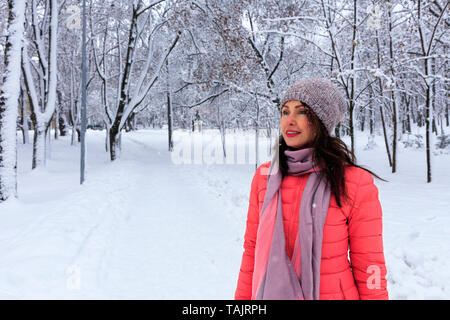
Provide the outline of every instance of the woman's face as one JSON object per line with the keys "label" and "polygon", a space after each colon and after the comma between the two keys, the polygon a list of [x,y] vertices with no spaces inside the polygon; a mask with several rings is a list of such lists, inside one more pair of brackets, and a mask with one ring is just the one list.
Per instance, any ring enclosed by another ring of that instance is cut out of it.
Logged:
{"label": "woman's face", "polygon": [[280,126],[283,138],[288,146],[294,148],[299,149],[311,147],[311,143],[314,137],[314,133],[312,131],[312,127],[308,118],[308,110],[300,101],[294,100],[288,100],[281,109],[281,113]]}

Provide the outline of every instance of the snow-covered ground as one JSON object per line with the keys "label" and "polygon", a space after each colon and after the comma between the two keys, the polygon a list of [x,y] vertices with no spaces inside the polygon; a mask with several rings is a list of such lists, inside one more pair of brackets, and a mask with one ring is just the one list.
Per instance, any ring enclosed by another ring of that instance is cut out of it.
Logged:
{"label": "snow-covered ground", "polygon": [[[104,149],[104,132],[87,131],[87,168],[85,184],[79,185],[79,146],[70,146],[70,136],[51,141],[51,156],[43,168],[31,170],[31,145],[19,144],[18,183],[19,199],[0,204],[0,299],[233,299],[242,253],[249,192],[255,165],[242,157],[242,150],[253,150],[254,140],[252,133],[239,132],[227,134],[227,143],[237,146],[233,163],[220,164],[213,156],[221,153],[219,132],[208,130],[201,136],[208,141],[205,149],[199,149],[190,133],[175,131],[175,150],[171,155],[167,150],[167,135],[165,130],[141,130],[123,134],[121,159],[112,163]],[[391,299],[450,299],[450,154],[443,154],[433,157],[433,183],[426,184],[425,150],[405,149],[400,145],[397,174],[390,173],[381,135],[376,137],[376,148],[364,150],[368,137],[359,133],[356,139],[357,161],[391,182],[386,183],[375,179],[383,209],[384,243],[388,275],[388,288]],[[195,142],[190,158],[187,150],[179,147],[191,138]],[[199,161],[198,150],[203,150],[207,163]],[[261,150],[265,152],[267,141],[261,137]],[[192,164],[181,163],[187,157]]]}

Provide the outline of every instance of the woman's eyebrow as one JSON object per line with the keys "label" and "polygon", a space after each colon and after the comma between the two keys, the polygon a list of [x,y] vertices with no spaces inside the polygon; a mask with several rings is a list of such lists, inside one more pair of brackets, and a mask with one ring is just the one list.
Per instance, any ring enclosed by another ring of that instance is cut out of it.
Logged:
{"label": "woman's eyebrow", "polygon": [[[297,108],[302,107],[306,109],[307,108],[303,105],[297,105],[293,108]],[[283,105],[281,109],[285,108],[289,108],[287,107],[289,106],[285,105],[284,106]]]}

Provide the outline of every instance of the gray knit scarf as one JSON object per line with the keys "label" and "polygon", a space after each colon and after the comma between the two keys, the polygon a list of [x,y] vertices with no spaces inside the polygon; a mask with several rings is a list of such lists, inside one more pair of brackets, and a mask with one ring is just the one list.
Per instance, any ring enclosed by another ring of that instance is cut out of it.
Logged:
{"label": "gray knit scarf", "polygon": [[266,194],[260,216],[255,252],[255,263],[253,279],[252,299],[274,299],[291,300],[295,299],[318,300],[320,292],[320,270],[323,230],[330,199],[331,190],[325,178],[320,175],[319,168],[314,166],[312,158],[313,148],[307,148],[292,151],[286,149],[285,154],[287,158],[288,170],[288,175],[299,175],[310,173],[301,200],[299,216],[299,229],[296,237],[292,261],[288,257],[285,246],[285,234],[284,230],[281,197],[281,187],[282,178],[277,161],[272,161],[269,171]]}

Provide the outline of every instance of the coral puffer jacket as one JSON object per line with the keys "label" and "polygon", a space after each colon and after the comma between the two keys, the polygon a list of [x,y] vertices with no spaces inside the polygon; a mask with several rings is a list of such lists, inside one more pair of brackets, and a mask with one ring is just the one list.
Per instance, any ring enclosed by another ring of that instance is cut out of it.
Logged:
{"label": "coral puffer jacket", "polygon": [[[375,185],[371,174],[365,170],[352,166],[346,166],[345,179],[349,201],[340,200],[343,208],[339,208],[332,193],[323,232],[322,253],[320,271],[320,299],[346,300],[365,299],[388,299],[385,262],[383,250],[382,229],[382,210],[378,197],[378,190]],[[235,299],[251,299],[255,246],[260,213],[264,199],[268,176],[260,173],[262,167],[269,168],[270,161],[258,167],[252,181],[244,243],[244,251],[235,295]],[[281,186],[281,191],[283,218],[286,241],[286,248],[287,254],[291,259],[298,227],[300,202],[309,174],[297,176],[288,175],[284,177]]]}

